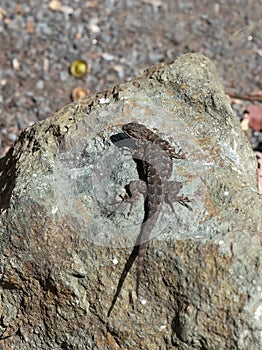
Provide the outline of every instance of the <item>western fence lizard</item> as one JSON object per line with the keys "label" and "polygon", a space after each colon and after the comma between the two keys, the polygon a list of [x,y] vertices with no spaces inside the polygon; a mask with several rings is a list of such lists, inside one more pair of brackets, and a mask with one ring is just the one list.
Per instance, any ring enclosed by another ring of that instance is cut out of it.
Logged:
{"label": "western fence lizard", "polygon": [[162,139],[156,134],[143,125],[135,122],[131,122],[122,126],[123,132],[135,141],[135,147],[131,150],[133,159],[141,161],[144,181],[140,180],[131,181],[129,185],[131,194],[131,197],[126,200],[132,203],[137,197],[139,193],[144,192],[145,198],[144,211],[144,218],[139,235],[134,248],[130,256],[120,279],[116,293],[108,314],[112,311],[114,305],[119,294],[125,278],[132,265],[137,255],[138,257],[136,293],[139,297],[139,288],[141,276],[143,269],[144,256],[147,248],[150,235],[155,225],[161,210],[164,201],[170,205],[174,212],[174,208],[172,202],[176,201],[192,210],[188,204],[189,200],[187,197],[177,196],[182,186],[182,182],[169,181],[172,173],[173,163],[172,158],[185,159],[184,155],[176,153],[175,149],[167,141]]}
{"label": "western fence lizard", "polygon": [[174,208],[172,202],[177,201],[191,209],[187,204],[188,199],[183,197],[178,197],[178,193],[182,187],[182,182],[169,181],[172,173],[173,163],[172,158],[184,159],[184,155],[179,155],[171,145],[167,141],[162,139],[156,134],[143,125],[133,122],[121,126],[124,133],[135,140],[137,148],[133,150],[132,155],[134,159],[142,160],[142,164],[146,187],[135,181],[130,182],[130,190],[132,195],[131,199],[136,197],[136,191],[146,188],[145,211],[144,218],[139,236],[135,244],[139,246],[138,256],[137,273],[137,284],[136,289],[137,297],[139,294],[139,287],[143,265],[144,257],[148,244],[149,237],[155,225],[161,210],[164,200],[171,206],[174,212]]}

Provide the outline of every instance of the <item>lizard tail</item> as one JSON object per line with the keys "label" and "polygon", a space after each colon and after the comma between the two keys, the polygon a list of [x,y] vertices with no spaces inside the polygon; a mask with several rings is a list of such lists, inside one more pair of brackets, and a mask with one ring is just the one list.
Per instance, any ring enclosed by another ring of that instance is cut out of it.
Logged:
{"label": "lizard tail", "polygon": [[143,271],[144,259],[147,248],[147,242],[143,242],[139,247],[138,257],[137,268],[137,272],[136,289],[136,294],[138,298],[139,296],[139,288],[141,279],[142,271]]}

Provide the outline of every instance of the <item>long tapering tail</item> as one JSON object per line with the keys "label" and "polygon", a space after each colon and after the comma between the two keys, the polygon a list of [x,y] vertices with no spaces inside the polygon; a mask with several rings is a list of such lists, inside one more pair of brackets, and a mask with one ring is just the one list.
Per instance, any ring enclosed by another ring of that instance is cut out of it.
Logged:
{"label": "long tapering tail", "polygon": [[136,288],[136,292],[138,298],[139,296],[139,288],[144,265],[144,259],[148,244],[148,242],[143,242],[139,247],[138,257],[137,266],[137,273]]}

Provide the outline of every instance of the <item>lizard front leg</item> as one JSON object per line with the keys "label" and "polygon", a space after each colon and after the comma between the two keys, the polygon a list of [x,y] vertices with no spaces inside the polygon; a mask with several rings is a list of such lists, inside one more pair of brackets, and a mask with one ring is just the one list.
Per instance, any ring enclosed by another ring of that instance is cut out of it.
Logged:
{"label": "lizard front leg", "polygon": [[147,187],[146,183],[142,180],[133,180],[128,184],[130,194],[129,197],[125,198],[123,202],[127,202],[131,204],[129,212],[128,216],[129,215],[130,215],[133,209],[134,204],[138,202],[142,194],[144,197],[145,198],[147,194]]}
{"label": "lizard front leg", "polygon": [[[133,180],[126,186],[124,187],[127,187],[126,193],[124,196],[120,195],[122,201],[116,201],[111,204],[118,204],[115,209],[114,212],[118,211],[119,208],[125,203],[130,203],[131,205],[129,210],[128,215],[129,216],[133,210],[134,204],[138,202],[142,194],[146,199],[147,191],[147,187],[146,183],[142,180]],[[108,216],[108,217],[112,215],[113,213],[112,211]]]}

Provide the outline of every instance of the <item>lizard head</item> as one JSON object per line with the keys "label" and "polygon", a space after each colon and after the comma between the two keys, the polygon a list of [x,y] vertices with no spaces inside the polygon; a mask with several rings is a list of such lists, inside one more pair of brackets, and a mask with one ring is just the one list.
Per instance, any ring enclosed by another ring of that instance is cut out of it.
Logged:
{"label": "lizard head", "polygon": [[136,139],[140,139],[150,141],[152,140],[150,139],[155,137],[154,133],[142,124],[140,124],[135,122],[131,122],[122,126],[122,129],[124,133],[125,133],[130,137]]}

